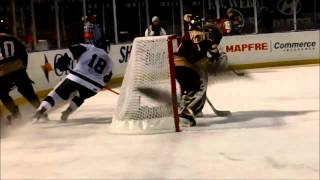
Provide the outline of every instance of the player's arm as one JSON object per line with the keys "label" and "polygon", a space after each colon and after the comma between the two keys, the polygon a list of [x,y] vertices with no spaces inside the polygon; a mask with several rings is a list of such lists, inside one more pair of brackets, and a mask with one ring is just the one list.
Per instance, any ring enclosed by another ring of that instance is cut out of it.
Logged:
{"label": "player's arm", "polygon": [[211,33],[213,34],[211,35],[212,37],[213,44],[215,44],[219,45],[223,36],[222,32],[216,27],[214,28],[213,28]]}
{"label": "player's arm", "polygon": [[[64,71],[68,70],[70,63],[72,59],[69,57],[67,53],[66,53],[58,59],[56,64],[56,68],[60,70],[60,71]],[[76,44],[69,47],[69,49],[71,53],[72,54],[74,59],[79,59],[79,58],[83,53],[87,51],[87,48],[84,46],[80,44]]]}
{"label": "player's arm", "polygon": [[148,37],[149,36],[150,28],[151,27],[147,27],[147,29],[145,31],[145,37]]}
{"label": "player's arm", "polygon": [[181,41],[181,45],[180,43],[178,50],[177,55],[182,56],[187,58],[188,57],[189,57],[192,52],[193,48],[193,43],[191,39],[190,38],[189,33],[187,33],[182,37]]}
{"label": "player's arm", "polygon": [[15,38],[14,40],[15,46],[15,55],[17,59],[21,59],[24,66],[27,68],[28,62],[28,55],[26,49],[26,48],[23,44],[22,42]]}
{"label": "player's arm", "polygon": [[87,48],[84,46],[80,44],[75,44],[77,45],[73,45],[69,47],[69,49],[72,54],[74,59],[79,59],[79,58],[83,53],[87,51]]}
{"label": "player's arm", "polygon": [[164,28],[161,27],[160,31],[161,29],[161,35],[167,35],[167,34]]}

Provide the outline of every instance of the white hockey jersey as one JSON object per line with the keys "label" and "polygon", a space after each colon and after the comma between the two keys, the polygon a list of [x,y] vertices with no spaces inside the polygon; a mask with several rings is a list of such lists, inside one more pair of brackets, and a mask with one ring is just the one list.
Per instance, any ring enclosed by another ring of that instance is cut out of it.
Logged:
{"label": "white hockey jersey", "polygon": [[95,92],[97,92],[103,88],[105,84],[104,79],[105,76],[110,74],[112,71],[113,63],[111,59],[105,51],[92,45],[85,45],[83,44],[82,46],[86,47],[87,51],[85,52],[80,56],[76,65],[70,72],[67,76],[66,78],[67,78],[82,85],[87,88]]}

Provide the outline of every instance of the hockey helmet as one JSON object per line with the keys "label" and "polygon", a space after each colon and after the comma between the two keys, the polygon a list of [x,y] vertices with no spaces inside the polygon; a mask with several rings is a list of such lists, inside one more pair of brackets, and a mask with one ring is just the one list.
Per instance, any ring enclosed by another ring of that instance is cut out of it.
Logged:
{"label": "hockey helmet", "polygon": [[10,28],[9,20],[6,18],[0,18],[0,32],[3,33],[8,33]]}

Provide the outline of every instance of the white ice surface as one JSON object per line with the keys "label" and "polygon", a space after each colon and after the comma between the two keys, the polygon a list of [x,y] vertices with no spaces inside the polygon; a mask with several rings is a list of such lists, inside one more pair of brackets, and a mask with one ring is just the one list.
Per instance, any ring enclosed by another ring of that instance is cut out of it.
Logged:
{"label": "white ice surface", "polygon": [[[34,125],[27,123],[17,128],[7,128],[5,134],[1,139],[1,179],[19,179],[23,178],[42,179],[52,178],[57,179],[93,179],[98,178],[121,179],[168,179],[172,178],[187,179],[225,179],[229,178],[236,179],[319,179],[319,65],[248,70],[252,78],[248,80],[236,79],[232,81],[210,85],[207,95],[218,109],[227,109],[233,111],[233,116],[225,118],[214,117],[207,105],[204,110],[206,118],[199,119],[197,127],[190,128],[180,133],[135,136],[129,135],[115,135],[107,132],[118,96],[106,91],[102,92],[85,103],[78,112],[73,115],[68,123],[61,124],[53,120],[59,120],[61,108],[50,114],[51,122]],[[30,117],[34,110],[29,107],[25,107],[25,117]]]}

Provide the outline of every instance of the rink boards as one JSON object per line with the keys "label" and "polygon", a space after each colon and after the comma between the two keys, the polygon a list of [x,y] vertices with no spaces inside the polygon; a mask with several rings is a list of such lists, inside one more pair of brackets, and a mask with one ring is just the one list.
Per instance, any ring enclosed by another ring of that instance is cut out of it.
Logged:
{"label": "rink boards", "polygon": [[[284,65],[291,65],[304,64],[319,63],[320,52],[319,38],[320,30],[315,31],[288,32],[282,33],[260,34],[229,36],[223,37],[219,49],[226,53],[230,64],[237,69],[264,67]],[[63,50],[58,50],[35,52],[29,54],[29,59],[28,72],[31,79],[35,82],[34,86],[40,97],[44,96],[68,73],[66,72],[62,72],[56,69],[55,63],[59,57],[65,53],[69,53],[67,49],[61,49]],[[122,44],[112,45],[109,53],[114,63],[114,75],[111,81],[111,83],[121,82],[123,76],[126,69],[127,64],[132,47],[132,43],[124,43]],[[20,95],[15,90],[10,94],[17,99]],[[18,99],[18,102],[23,102],[23,99]]]}

